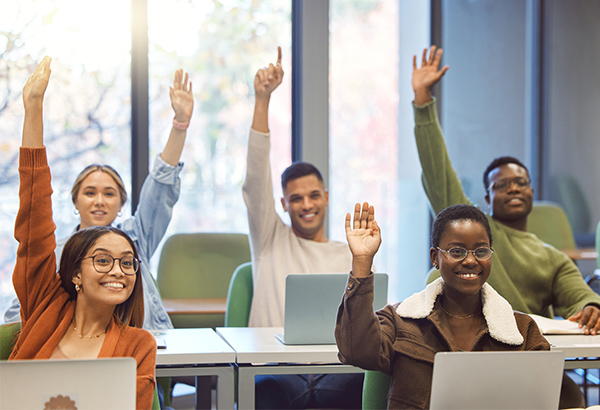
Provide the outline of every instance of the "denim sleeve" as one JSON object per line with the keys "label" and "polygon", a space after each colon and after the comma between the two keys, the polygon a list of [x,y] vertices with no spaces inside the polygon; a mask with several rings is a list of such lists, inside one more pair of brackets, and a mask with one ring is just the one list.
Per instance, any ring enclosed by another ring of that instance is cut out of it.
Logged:
{"label": "denim sleeve", "polygon": [[120,228],[126,232],[136,243],[140,257],[144,261],[149,262],[166,231],[171,219],[173,207],[179,198],[180,188],[180,180],[179,175],[183,166],[183,162],[174,167],[166,163],[157,154],[153,169],[144,182],[140,194],[140,200],[134,215],[123,222]]}

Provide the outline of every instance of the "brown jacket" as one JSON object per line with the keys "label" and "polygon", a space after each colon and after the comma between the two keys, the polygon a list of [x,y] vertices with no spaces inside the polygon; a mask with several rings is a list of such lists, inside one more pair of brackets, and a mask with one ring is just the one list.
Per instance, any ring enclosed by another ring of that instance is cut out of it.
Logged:
{"label": "brown jacket", "polygon": [[[443,291],[443,279],[438,279],[422,291],[413,295],[400,304],[386,306],[374,314],[372,310],[373,292],[373,275],[366,278],[356,278],[350,274],[343,299],[339,308],[335,333],[341,363],[351,364],[369,370],[377,370],[391,375],[392,379],[388,395],[388,408],[413,408],[424,409],[429,407],[434,356],[438,351],[459,351],[453,343],[453,338],[438,297]],[[483,312],[486,322],[478,333],[471,351],[499,351],[550,350],[549,344],[541,334],[535,322],[529,316],[513,311],[507,302],[487,284],[482,288]]]}

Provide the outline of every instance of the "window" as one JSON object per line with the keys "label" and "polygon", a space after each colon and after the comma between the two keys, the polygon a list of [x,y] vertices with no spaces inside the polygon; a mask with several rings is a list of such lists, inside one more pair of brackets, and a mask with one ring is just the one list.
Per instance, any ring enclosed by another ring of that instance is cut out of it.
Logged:
{"label": "window", "polygon": [[384,0],[365,0],[349,2],[341,0],[330,0],[330,173],[330,239],[345,241],[343,223],[346,213],[352,211],[355,203],[367,201],[375,206],[375,216],[382,229],[382,243],[375,260],[376,271],[389,273],[389,301],[401,300],[423,287],[428,266],[429,242],[427,237],[429,214],[420,179],[421,170],[414,140],[411,102],[413,98],[410,80],[412,71],[412,56],[428,45],[428,2],[400,2]]}
{"label": "window", "polygon": [[[18,155],[21,138],[23,115],[21,92],[25,81],[45,54],[53,57],[51,78],[46,94],[44,109],[44,134],[53,180],[53,209],[58,238],[69,235],[78,223],[70,197],[70,190],[77,173],[85,166],[94,162],[111,164],[117,169],[130,187],[130,46],[129,42],[130,9],[129,2],[110,0],[94,3],[71,0],[3,0],[0,18],[0,87],[4,90],[0,95],[0,164],[2,170],[0,181],[0,227],[0,314],[4,312],[14,293],[12,277],[17,244],[13,236],[13,228],[18,206]],[[105,29],[110,21],[110,30]]]}

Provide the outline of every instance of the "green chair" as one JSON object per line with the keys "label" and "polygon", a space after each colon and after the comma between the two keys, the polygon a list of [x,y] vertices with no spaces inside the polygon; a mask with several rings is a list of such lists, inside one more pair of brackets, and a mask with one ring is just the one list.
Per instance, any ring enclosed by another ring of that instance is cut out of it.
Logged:
{"label": "green chair", "polygon": [[[232,273],[236,267],[245,262],[250,261],[250,249],[247,235],[236,233],[183,233],[171,235],[166,241],[161,251],[157,273],[157,280],[158,288],[163,299],[226,298],[229,284]],[[197,315],[173,315],[171,317],[174,327],[179,328],[191,327],[196,328],[203,328],[223,326],[224,322],[224,314]]]}
{"label": "green chair", "polygon": [[0,325],[0,360],[6,360],[8,359],[17,340],[21,327],[21,323],[19,322],[14,323],[4,324]]}
{"label": "green chair", "polygon": [[233,273],[229,286],[227,294],[227,300],[225,318],[225,327],[247,327],[249,319],[250,311],[253,295],[253,287],[252,266],[252,262],[247,262],[238,266]]}
{"label": "green chair", "polygon": [[387,398],[391,380],[391,376],[378,371],[369,370],[365,371],[365,375],[363,387],[362,408],[366,410],[385,409],[387,408]]}
{"label": "green chair", "polygon": [[[21,327],[21,323],[19,322],[14,323],[4,324],[0,325],[0,360],[7,360],[11,353],[15,343],[16,343]],[[152,409],[153,410],[160,410],[160,405],[157,391],[155,388]]]}
{"label": "green chair", "polygon": [[574,233],[575,241],[578,247],[594,247],[594,234],[592,224],[592,210],[583,188],[577,179],[569,174],[558,174],[551,178],[551,200],[557,202],[564,210],[568,218],[571,227]]}
{"label": "green chair", "polygon": [[559,204],[549,201],[534,201],[532,210],[528,217],[527,226],[528,231],[535,234],[541,240],[559,249],[575,249],[576,245],[572,230],[565,212]]}

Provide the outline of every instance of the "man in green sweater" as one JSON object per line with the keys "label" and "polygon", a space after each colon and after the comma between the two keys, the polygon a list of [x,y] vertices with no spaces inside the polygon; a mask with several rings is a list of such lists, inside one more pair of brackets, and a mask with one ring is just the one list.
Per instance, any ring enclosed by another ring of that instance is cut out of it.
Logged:
{"label": "man in green sweater", "polygon": [[[527,232],[527,218],[532,209],[533,193],[527,168],[517,159],[510,157],[501,157],[493,161],[484,172],[486,200],[490,207],[488,216],[493,236],[495,253],[488,283],[511,303],[514,310],[551,317],[556,314],[573,321],[577,321],[586,334],[596,335],[600,328],[600,297],[585,282],[579,270],[570,258],[555,248],[543,242],[532,233]],[[472,203],[467,197],[449,159],[431,91],[433,86],[439,82],[449,67],[445,66],[440,69],[442,50],[432,46],[429,51],[424,50],[420,68],[414,56],[412,82],[415,98],[413,102],[415,123],[415,136],[423,173],[422,177],[423,185],[433,211],[436,215],[443,209],[451,205]]]}

